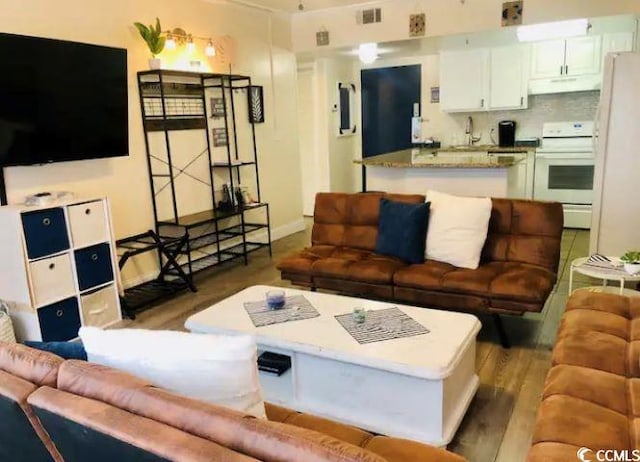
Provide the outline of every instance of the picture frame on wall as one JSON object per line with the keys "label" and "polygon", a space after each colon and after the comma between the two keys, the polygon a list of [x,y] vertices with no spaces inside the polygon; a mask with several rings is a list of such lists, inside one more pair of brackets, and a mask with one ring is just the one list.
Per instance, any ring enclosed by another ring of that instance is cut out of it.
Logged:
{"label": "picture frame on wall", "polygon": [[252,85],[248,87],[248,106],[249,123],[265,123],[264,104],[263,86],[258,86]]}
{"label": "picture frame on wall", "polygon": [[212,118],[219,118],[225,116],[225,105],[224,98],[220,97],[210,97],[211,115]]}
{"label": "picture frame on wall", "polygon": [[212,128],[212,139],[214,147],[222,147],[228,145],[228,137],[227,132],[225,128]]}

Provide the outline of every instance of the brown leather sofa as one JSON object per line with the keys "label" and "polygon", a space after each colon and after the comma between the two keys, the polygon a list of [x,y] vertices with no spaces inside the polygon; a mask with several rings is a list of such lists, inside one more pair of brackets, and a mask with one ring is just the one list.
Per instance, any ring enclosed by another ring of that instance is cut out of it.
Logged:
{"label": "brown leather sofa", "polygon": [[[640,316],[640,298],[606,294],[593,293],[587,290],[577,290],[569,299],[558,333],[557,341],[552,354],[552,367],[546,379],[542,400],[533,437],[533,444],[528,456],[527,462],[560,462],[580,460],[576,455],[579,449],[588,448],[583,460],[605,460],[597,455],[598,450],[634,451],[640,449]],[[636,460],[632,457],[614,459],[610,452],[606,460]]]}
{"label": "brown leather sofa", "polygon": [[356,428],[272,405],[267,405],[268,420],[262,420],[227,409],[176,395],[123,372],[82,361],[63,361],[55,355],[30,349],[24,346],[0,342],[0,460],[16,462],[63,461],[71,462],[162,461],[210,462],[214,461],[237,462],[261,461],[276,462],[465,462],[462,458],[447,451],[410,441],[374,435]]}
{"label": "brown leather sofa", "polygon": [[428,260],[422,264],[408,265],[396,258],[379,255],[374,252],[377,235],[379,204],[382,197],[410,203],[424,202],[426,196],[377,193],[319,193],[316,197],[311,246],[283,259],[278,265],[282,278],[314,290],[320,288],[370,298],[381,298],[434,308],[493,313],[503,344],[509,346],[499,318],[500,314],[522,315],[526,312],[540,312],[557,279],[563,223],[562,205],[558,203],[494,198],[487,239],[483,249],[481,264],[476,270],[458,268],[449,264]]}

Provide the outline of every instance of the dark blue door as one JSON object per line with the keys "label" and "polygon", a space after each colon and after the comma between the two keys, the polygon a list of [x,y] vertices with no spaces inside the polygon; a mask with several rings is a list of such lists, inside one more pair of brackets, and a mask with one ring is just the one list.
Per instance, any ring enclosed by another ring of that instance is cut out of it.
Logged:
{"label": "dark blue door", "polygon": [[414,103],[421,103],[421,66],[416,65],[365,70],[361,70],[363,143],[363,158],[410,148],[412,144],[411,139],[411,121]]}

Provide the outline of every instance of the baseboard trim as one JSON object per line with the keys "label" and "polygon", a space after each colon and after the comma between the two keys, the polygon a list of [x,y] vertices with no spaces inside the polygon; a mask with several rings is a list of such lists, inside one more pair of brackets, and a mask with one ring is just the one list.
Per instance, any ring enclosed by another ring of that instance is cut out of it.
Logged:
{"label": "baseboard trim", "polygon": [[295,233],[304,231],[306,228],[305,220],[303,218],[272,229],[272,242],[283,238]]}
{"label": "baseboard trim", "polygon": [[[287,223],[276,228],[272,228],[271,232],[272,242],[276,241],[295,233],[304,231],[306,227],[304,218]],[[157,274],[156,272],[148,272],[123,281],[123,285],[125,289],[147,282],[156,278]],[[251,236],[251,240],[257,240],[266,242],[267,238],[267,232],[263,230],[259,232],[254,232]],[[226,242],[221,245],[222,250],[235,244],[233,242]]]}

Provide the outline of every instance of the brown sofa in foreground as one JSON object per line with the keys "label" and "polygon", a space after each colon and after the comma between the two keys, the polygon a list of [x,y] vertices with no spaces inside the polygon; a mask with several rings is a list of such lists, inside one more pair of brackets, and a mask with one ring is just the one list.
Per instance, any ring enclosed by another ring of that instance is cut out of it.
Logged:
{"label": "brown sofa in foreground", "polygon": [[152,461],[225,462],[465,462],[462,458],[444,450],[406,440],[374,435],[353,427],[267,404],[268,420],[257,419],[228,409],[179,396],[120,371],[82,361],[64,361],[57,356],[18,345],[0,342],[0,460],[15,462],[61,461],[74,462]]}
{"label": "brown sofa in foreground", "polygon": [[321,288],[359,296],[394,300],[414,305],[464,311],[493,313],[504,345],[509,345],[498,314],[522,315],[526,312],[540,312],[557,279],[563,221],[562,207],[560,203],[502,199],[492,199],[493,204],[487,239],[483,249],[481,264],[476,270],[458,268],[449,264],[428,260],[422,264],[408,265],[395,258],[375,254],[380,198],[386,197],[392,200],[413,203],[425,202],[425,196],[377,193],[319,193],[316,197],[311,246],[284,259],[278,265],[282,278],[313,289]]}
{"label": "brown sofa in foreground", "polygon": [[[569,299],[558,333],[557,341],[552,354],[552,367],[546,379],[542,400],[533,437],[533,443],[527,462],[562,462],[578,460],[577,451],[583,447],[588,449],[583,460],[606,460],[596,455],[599,450],[631,451],[640,449],[640,312],[640,298],[594,293],[583,289],[575,292]],[[628,458],[615,458],[609,452],[607,460],[635,460],[630,454]]]}

